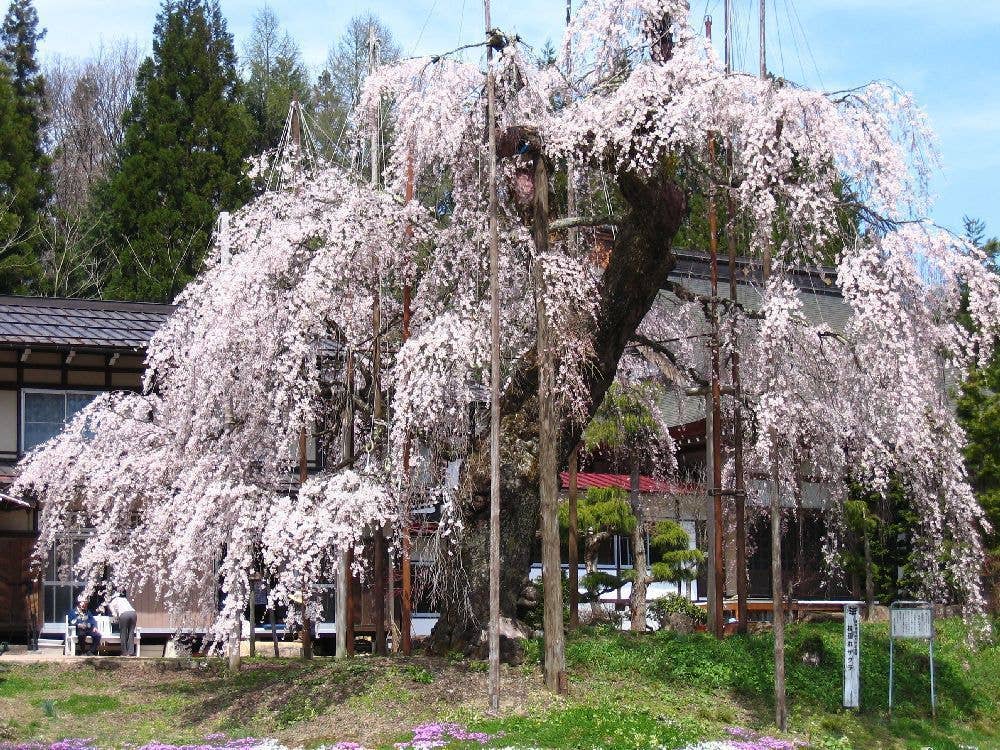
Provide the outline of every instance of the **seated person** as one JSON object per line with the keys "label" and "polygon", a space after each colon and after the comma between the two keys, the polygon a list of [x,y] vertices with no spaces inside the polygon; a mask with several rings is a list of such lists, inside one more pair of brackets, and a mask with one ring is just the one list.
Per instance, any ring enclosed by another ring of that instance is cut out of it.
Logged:
{"label": "seated person", "polygon": [[76,628],[78,643],[81,649],[86,646],[86,639],[89,635],[91,639],[90,650],[85,653],[96,656],[98,653],[101,641],[101,635],[94,614],[86,608],[86,602],[81,599],[74,610],[69,613],[69,624]]}

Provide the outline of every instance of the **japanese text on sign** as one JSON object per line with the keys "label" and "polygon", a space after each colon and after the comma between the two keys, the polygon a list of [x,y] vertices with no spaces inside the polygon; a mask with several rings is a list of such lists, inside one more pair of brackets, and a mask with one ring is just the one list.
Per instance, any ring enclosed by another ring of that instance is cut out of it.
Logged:
{"label": "japanese text on sign", "polygon": [[843,705],[847,708],[859,708],[860,680],[860,605],[851,603],[844,606],[844,668]]}
{"label": "japanese text on sign", "polygon": [[891,628],[893,637],[898,638],[929,639],[933,637],[932,620],[932,611],[928,608],[894,608],[891,612]]}

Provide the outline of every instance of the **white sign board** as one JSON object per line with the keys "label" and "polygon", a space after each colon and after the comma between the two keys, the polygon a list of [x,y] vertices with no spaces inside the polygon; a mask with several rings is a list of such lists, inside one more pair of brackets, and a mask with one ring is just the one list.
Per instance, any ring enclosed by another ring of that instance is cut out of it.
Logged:
{"label": "white sign board", "polygon": [[929,639],[933,638],[932,611],[929,607],[917,607],[913,608],[892,608],[891,613],[891,636],[895,638],[924,639]]}
{"label": "white sign board", "polygon": [[860,605],[856,603],[846,603],[844,607],[844,663],[843,704],[845,708],[859,708],[860,680]]}

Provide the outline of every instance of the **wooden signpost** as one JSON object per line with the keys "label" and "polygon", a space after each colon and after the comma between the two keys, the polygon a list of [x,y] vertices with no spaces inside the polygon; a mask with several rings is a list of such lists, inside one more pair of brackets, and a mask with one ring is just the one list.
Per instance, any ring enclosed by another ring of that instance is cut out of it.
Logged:
{"label": "wooden signpost", "polygon": [[860,686],[860,626],[861,602],[845,602],[844,607],[844,668],[843,691],[843,707],[848,708],[859,708]]}

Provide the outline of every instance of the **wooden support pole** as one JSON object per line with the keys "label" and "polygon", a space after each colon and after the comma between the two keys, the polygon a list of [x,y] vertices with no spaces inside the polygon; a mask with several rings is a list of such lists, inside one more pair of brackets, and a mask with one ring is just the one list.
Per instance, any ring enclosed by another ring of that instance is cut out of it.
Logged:
{"label": "wooden support pole", "polygon": [[573,448],[569,458],[568,471],[568,521],[569,525],[568,536],[568,582],[570,614],[570,627],[575,628],[579,626],[579,577],[578,524],[577,477],[579,444]]}
{"label": "wooden support pole", "polygon": [[[736,228],[737,211],[732,189],[734,167],[731,141],[727,139],[727,214],[726,233],[728,253],[729,290],[733,313],[732,321],[731,384],[734,399],[733,414],[733,457],[735,508],[737,612],[738,632],[746,633],[748,624],[748,575],[746,559],[746,499],[743,457],[743,412],[738,333],[735,312],[738,308]],[[732,71],[733,27],[732,0],[724,0],[725,36],[725,71],[728,76]]]}
{"label": "wooden support pole", "polygon": [[[732,331],[731,374],[734,403],[733,408],[733,454],[735,511],[737,614],[739,632],[745,633],[748,625],[748,576],[746,556],[746,496],[743,453],[744,430],[739,342],[737,335],[737,325],[734,312]],[[730,193],[727,199],[727,233],[730,299],[734,303],[738,301],[735,227],[736,221],[735,201]],[[737,309],[735,303],[732,310]]]}
{"label": "wooden support pole", "polygon": [[760,78],[765,79],[767,76],[766,51],[766,0],[759,0],[759,64],[760,68],[759,72]]}
{"label": "wooden support pole", "polygon": [[[352,636],[353,624],[351,556],[352,550],[341,550],[339,557],[339,572],[337,578],[336,617],[336,654],[339,659],[352,654]],[[355,454],[354,431],[354,351],[348,348],[345,365],[345,406],[343,414],[342,437],[342,455],[345,460],[352,460]]]}
{"label": "wooden support pole", "polygon": [[412,603],[411,534],[408,521],[403,531],[401,573],[402,582],[401,593],[401,652],[408,657],[412,652]]}
{"label": "wooden support pole", "polygon": [[[707,453],[710,458],[706,480],[710,490],[710,526],[711,542],[709,546],[709,597],[710,629],[716,637],[721,638],[724,634],[723,611],[724,607],[725,577],[723,550],[723,511],[722,507],[721,410],[720,343],[718,304],[718,271],[717,214],[715,180],[716,145],[715,134],[710,132],[708,136],[708,169],[709,175],[708,210],[710,262],[710,320],[711,388],[706,413],[706,428],[711,421],[711,429],[706,429]],[[711,42],[712,30],[711,15],[705,17],[705,35]]]}
{"label": "wooden support pole", "polygon": [[276,614],[273,602],[268,610],[269,618],[269,622],[271,630],[271,635],[273,650],[273,654],[275,658],[278,658],[280,654],[276,626]]}
{"label": "wooden support pole", "polygon": [[[302,658],[308,660],[313,658],[312,639],[312,622],[307,616],[307,609],[309,601],[307,581],[303,580],[301,593],[302,599],[302,629],[301,634]],[[307,448],[307,435],[306,428],[301,428],[299,435],[299,489],[303,486],[308,477]]]}
{"label": "wooden support pole", "polygon": [[400,649],[400,630],[396,618],[397,609],[396,604],[396,558],[395,554],[388,554],[386,574],[387,584],[387,640],[391,640],[391,653],[398,653]]}
{"label": "wooden support pole", "polygon": [[387,652],[386,631],[386,578],[385,565],[386,545],[384,532],[381,528],[376,531],[374,539],[374,596],[375,600],[374,605],[375,632],[374,643],[374,654],[385,656]]}
{"label": "wooden support pole", "polygon": [[241,641],[242,619],[240,618],[236,623],[234,631],[230,639],[229,658],[228,664],[230,671],[238,672],[241,667]]}
{"label": "wooden support pole", "polygon": [[554,692],[565,693],[567,688],[558,512],[559,434],[557,410],[555,400],[555,348],[546,307],[546,288],[541,260],[548,251],[549,174],[544,156],[540,153],[535,157],[534,174],[534,210],[532,231],[535,248],[535,258],[532,270],[536,312],[537,337],[539,432],[538,456],[542,549],[542,583],[543,587],[544,671],[546,687]]}
{"label": "wooden support pole", "polygon": [[[721,395],[719,318],[718,309],[718,274],[717,215],[714,184],[710,189],[708,210],[711,271],[711,368],[711,409],[712,431],[711,451],[713,456],[711,482],[712,491],[714,548],[713,553],[715,588],[715,600],[713,610],[713,632],[718,638],[724,635],[723,603],[725,588],[725,573],[723,551],[722,463],[721,448]],[[710,135],[708,148],[710,165],[714,165],[716,154],[714,135]]]}
{"label": "wooden support pole", "polygon": [[[579,562],[578,495],[577,479],[579,443],[573,449],[569,457],[568,474],[569,483],[568,514],[569,527],[568,538],[568,581],[570,616],[569,628],[576,628],[580,626],[579,613]],[[567,158],[567,216],[577,216],[577,201],[574,162],[571,156]],[[577,252],[578,229],[570,228],[567,235],[570,252]],[[570,26],[572,14],[572,0],[566,0],[565,15],[566,26]],[[572,72],[571,49],[567,40],[567,76]]]}
{"label": "wooden support pole", "polygon": [[[300,637],[302,652],[302,658],[307,660],[312,659],[313,654],[312,643],[312,624],[307,616],[308,600],[308,582],[303,579],[301,592],[302,626]],[[294,168],[297,173],[302,165],[301,152],[301,138],[302,134],[301,111],[297,94],[293,94],[290,129],[293,142],[296,151]],[[299,433],[299,489],[303,486],[308,477],[307,448],[307,431],[303,426]]]}
{"label": "wooden support pole", "polygon": [[348,649],[349,629],[347,625],[350,615],[349,597],[350,579],[349,561],[345,552],[341,552],[338,557],[338,567],[336,579],[336,659],[348,657]]}
{"label": "wooden support pole", "polygon": [[[771,487],[770,510],[771,553],[772,610],[774,647],[774,691],[776,724],[782,732],[787,730],[787,702],[785,664],[785,652],[782,557],[780,478],[777,455],[771,455]],[[771,250],[770,237],[765,235],[762,268],[763,283],[766,290],[771,274]],[[764,59],[763,42],[764,0],[761,0],[761,74],[763,78],[766,73]],[[770,436],[770,443],[774,452],[779,437],[772,432]]]}
{"label": "wooden support pole", "polygon": [[[492,712],[499,712],[500,678],[499,639],[500,597],[499,571],[500,567],[499,529],[500,479],[500,350],[499,301],[499,248],[497,215],[496,120],[495,81],[493,66],[493,47],[487,44],[487,76],[486,81],[487,101],[489,247],[491,358],[490,398],[490,497],[488,570],[489,580],[489,607],[488,640],[489,670],[488,679],[489,707]],[[484,0],[485,33],[488,39],[492,34],[490,0]]]}
{"label": "wooden support pole", "polygon": [[714,532],[716,524],[714,497],[712,490],[714,455],[713,447],[714,443],[714,428],[712,414],[712,399],[711,392],[704,394],[705,415],[705,460],[706,474],[705,478],[706,528],[705,532],[707,572],[706,579],[706,595],[707,627],[709,632],[715,633],[716,611],[718,600],[716,593],[717,583],[717,578],[715,574],[715,555],[716,537]]}
{"label": "wooden support pole", "polygon": [[[395,654],[402,650],[404,654],[409,654],[412,648],[411,631],[412,605],[412,595],[410,585],[410,534],[408,510],[403,522],[401,545],[401,572],[400,621],[398,631],[395,614],[395,561],[390,562],[389,571],[389,619],[392,632],[392,649]],[[402,326],[401,339],[404,344],[410,337],[410,329],[412,294],[410,285],[407,280],[402,289]],[[414,170],[412,152],[408,156],[404,195],[404,199],[407,204],[414,198]],[[409,484],[409,469],[410,439],[408,431],[404,437],[402,456],[402,482],[408,493]],[[411,237],[412,231],[407,227],[407,237]]]}
{"label": "wooden support pole", "polygon": [[[802,487],[802,479],[800,474],[797,470],[794,488],[794,498],[797,528],[796,532],[795,585],[792,593],[794,600],[802,598],[802,588],[805,577],[805,556],[804,551],[805,535]],[[798,612],[793,615],[798,619]]]}
{"label": "wooden support pole", "polygon": [[781,552],[781,508],[779,478],[776,459],[773,460],[772,482],[770,504],[771,552],[772,594],[772,607],[774,646],[775,686],[775,713],[777,726],[784,732],[787,728],[787,715],[785,677],[784,629],[783,583]]}
{"label": "wooden support pole", "polygon": [[256,622],[256,593],[258,584],[254,576],[250,576],[250,583],[249,612],[249,619],[250,627],[248,635],[249,641],[249,653],[250,657],[256,657],[256,640],[255,636]]}
{"label": "wooden support pole", "polygon": [[[381,427],[385,420],[385,407],[381,384],[381,303],[380,270],[377,266],[373,269],[372,340],[372,380],[373,402],[372,437],[376,452],[382,440]],[[385,568],[384,564],[385,550],[385,535],[381,527],[375,531],[373,543],[375,591],[374,611],[373,615],[375,620],[374,653],[381,655],[386,653],[386,627]],[[380,167],[380,134],[378,117],[376,113],[371,124],[370,148],[371,154],[371,187],[378,190]],[[379,63],[378,54],[379,42],[373,25],[369,34],[369,59],[370,73],[374,73]],[[353,627],[353,614],[351,621]]]}
{"label": "wooden support pole", "polygon": [[[401,566],[400,637],[402,654],[409,656],[412,652],[412,591],[411,554],[411,533],[408,507],[404,517],[402,532]],[[402,335],[402,342],[409,340],[410,332],[412,293],[408,282],[403,288]],[[414,172],[412,158],[408,161],[404,199],[407,203],[413,199],[414,189]],[[409,471],[410,439],[408,433],[404,440],[402,461],[404,480],[408,493],[409,483]]]}
{"label": "wooden support pole", "polygon": [[346,654],[349,656],[355,656],[355,645],[356,599],[354,595],[355,585],[353,570],[354,554],[353,548],[349,548],[345,553],[345,573],[347,594],[346,607]]}

